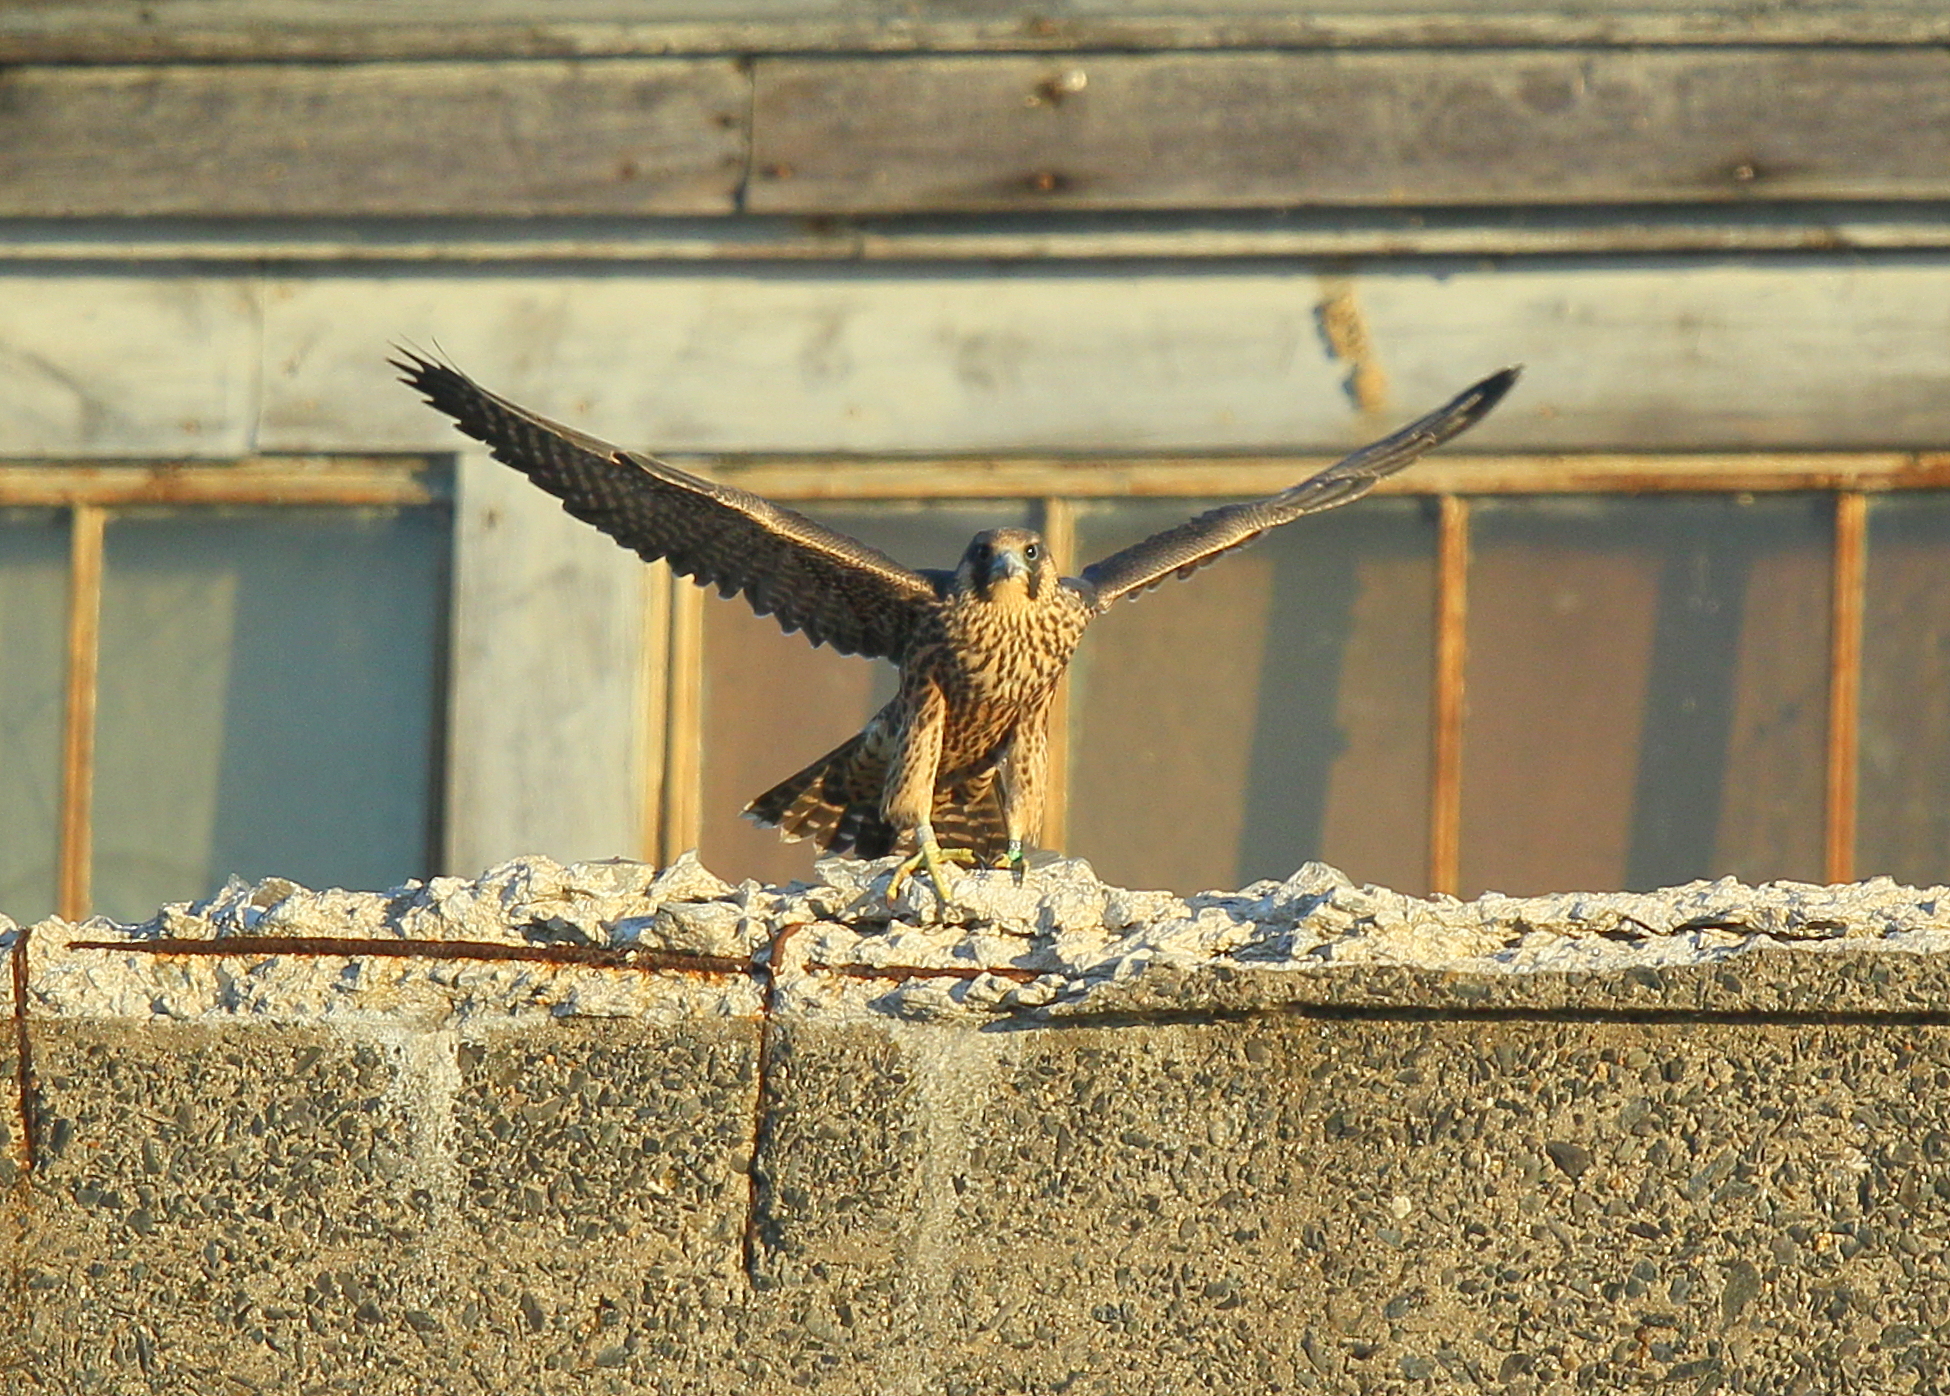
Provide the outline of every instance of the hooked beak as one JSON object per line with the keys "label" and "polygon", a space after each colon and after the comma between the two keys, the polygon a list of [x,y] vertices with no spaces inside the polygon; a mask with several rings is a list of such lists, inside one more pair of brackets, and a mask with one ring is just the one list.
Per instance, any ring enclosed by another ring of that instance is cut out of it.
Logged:
{"label": "hooked beak", "polygon": [[991,583],[1011,578],[1027,579],[1031,574],[1029,566],[1016,549],[1011,548],[1000,551],[996,554],[991,565],[990,574]]}

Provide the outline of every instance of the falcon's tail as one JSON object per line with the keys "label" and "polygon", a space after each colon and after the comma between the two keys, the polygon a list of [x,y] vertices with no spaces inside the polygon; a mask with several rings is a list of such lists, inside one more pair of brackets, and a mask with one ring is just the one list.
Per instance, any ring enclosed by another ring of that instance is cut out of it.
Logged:
{"label": "falcon's tail", "polygon": [[[742,814],[762,827],[776,827],[788,843],[810,837],[823,851],[872,859],[894,853],[907,832],[893,827],[880,814],[880,797],[886,776],[885,758],[869,746],[867,733],[853,738],[751,801]],[[937,837],[944,846],[970,848],[986,859],[999,856],[1008,845],[1001,811],[999,783],[990,771],[935,795],[932,819]]]}
{"label": "falcon's tail", "polygon": [[932,823],[941,846],[973,849],[985,862],[994,863],[1007,849],[1009,839],[1001,803],[1002,787],[996,771],[992,768],[966,779],[945,791],[937,791],[933,802]]}
{"label": "falcon's tail", "polygon": [[820,849],[834,853],[853,853],[862,858],[878,858],[893,851],[899,833],[880,816],[879,799],[885,776],[885,760],[870,750],[864,733],[853,738],[751,801],[742,814],[762,827],[776,827],[788,843],[811,837]]}

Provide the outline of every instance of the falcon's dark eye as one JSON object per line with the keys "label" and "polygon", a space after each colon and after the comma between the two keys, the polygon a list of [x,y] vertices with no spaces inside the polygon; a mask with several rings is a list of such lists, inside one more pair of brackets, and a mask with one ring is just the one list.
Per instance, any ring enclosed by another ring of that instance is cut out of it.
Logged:
{"label": "falcon's dark eye", "polygon": [[1023,556],[1027,561],[1034,562],[1040,559],[1042,555],[1042,547],[1036,543],[1030,543],[1023,548]]}

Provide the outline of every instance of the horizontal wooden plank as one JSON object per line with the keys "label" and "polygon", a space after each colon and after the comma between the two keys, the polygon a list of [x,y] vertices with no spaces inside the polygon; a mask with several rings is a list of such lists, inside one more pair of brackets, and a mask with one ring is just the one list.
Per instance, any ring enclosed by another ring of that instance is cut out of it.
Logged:
{"label": "horizontal wooden plank", "polygon": [[1453,453],[1440,454],[1383,483],[1380,493],[1483,495],[1710,492],[1729,493],[1854,490],[1869,492],[1950,487],[1950,463],[1910,453],[1719,453],[1715,454],[1472,456]]}
{"label": "horizontal wooden plank", "polygon": [[1411,45],[1933,43],[1950,39],[1950,15],[1934,0],[1839,0],[1793,5],[1731,0],[1686,4],[1638,0],[1340,0],[1330,5],[1298,7],[1285,0],[1035,0],[975,7],[947,0],[556,0],[542,8],[529,0],[157,0],[133,10],[124,0],[38,0],[0,7],[0,61],[127,61],[181,59],[328,59],[619,56],[677,53],[1237,48]]}
{"label": "horizontal wooden plank", "polygon": [[384,346],[392,338],[441,346],[485,385],[572,424],[659,451],[961,451],[1022,447],[1148,449],[1188,437],[1205,443],[1300,420],[1335,434],[1361,430],[1314,329],[1319,287],[1312,275],[1146,276],[1114,272],[1022,277],[975,269],[817,267],[481,278],[406,274],[271,279],[265,307],[264,448],[306,450],[303,441],[389,441],[388,450],[452,449],[462,439],[384,366]]}
{"label": "horizontal wooden plank", "polygon": [[[235,276],[136,267],[118,275],[16,267],[0,279],[0,459],[235,459],[267,454],[447,453],[464,440],[395,379],[384,358],[392,341],[438,345],[490,389],[628,446],[680,454],[1047,457],[1326,456],[1359,445],[1505,362],[1528,364],[1518,391],[1462,445],[1471,453],[1950,450],[1950,257],[1915,255],[1722,261],[1688,258],[1619,264],[1531,259],[1386,265],[1324,277],[1310,263],[1124,263],[849,266],[346,269]],[[1356,369],[1365,409],[1347,391]]]}
{"label": "horizontal wooden plank", "polygon": [[[1389,266],[1326,279],[1304,264],[781,268],[714,273],[671,268],[552,276],[394,272],[266,279],[260,450],[442,451],[462,438],[393,379],[382,358],[388,339],[440,344],[485,385],[563,421],[630,446],[674,453],[1053,455],[1328,454],[1358,446],[1506,362],[1528,364],[1520,388],[1466,443],[1475,452],[1922,450],[1950,448],[1950,264],[1942,257],[1607,264],[1542,262]],[[1351,366],[1321,332],[1327,305],[1366,325],[1366,412],[1347,393]]]}
{"label": "horizontal wooden plank", "polygon": [[1950,250],[1950,204],[1861,205],[1823,203],[1788,205],[1477,210],[1259,211],[957,216],[950,218],[864,218],[476,219],[22,220],[0,225],[0,263],[322,263],[493,266],[516,275],[522,264],[611,262],[720,263],[1074,261],[1135,258],[1216,261],[1263,258],[1304,258],[1880,251]]}
{"label": "horizontal wooden plank", "polygon": [[48,506],[251,505],[413,506],[433,503],[446,495],[420,462],[280,459],[227,466],[138,466],[0,465],[0,507]]}
{"label": "horizontal wooden plank", "polygon": [[718,214],[732,211],[743,170],[746,80],[730,59],[477,64],[411,63],[330,66],[289,64],[13,68],[0,72],[0,217],[529,213]]}
{"label": "horizontal wooden plank", "polygon": [[1705,50],[1280,53],[761,59],[754,68],[752,211],[801,214],[1079,209],[1663,203],[1783,199],[1940,199],[1950,194],[1950,52],[1937,49],[1747,49]]}
{"label": "horizontal wooden plank", "polygon": [[256,283],[227,269],[189,276],[166,271],[144,277],[87,267],[56,275],[0,274],[0,457],[238,457],[250,454],[254,421],[259,319]]}
{"label": "horizontal wooden plank", "polygon": [[[1330,464],[1330,457],[1216,458],[1161,457],[1107,461],[942,458],[888,461],[691,458],[681,462],[687,467],[772,498],[804,502],[927,498],[1186,498],[1269,495]],[[1451,451],[1428,458],[1378,486],[1378,495],[1502,495],[1699,492],[1744,493],[1843,489],[1869,491],[1950,487],[1950,456],[1885,453],[1803,453],[1472,456]]]}
{"label": "horizontal wooden plank", "polygon": [[[1168,456],[1094,460],[945,457],[884,460],[754,457],[669,457],[682,467],[773,498],[804,503],[918,499],[1010,499],[1193,498],[1267,495],[1330,464],[1327,456],[1191,458]],[[1818,452],[1474,456],[1453,452],[1429,458],[1377,487],[1378,495],[1504,495],[1691,492],[1884,491],[1950,488],[1950,454]],[[45,465],[0,465],[0,507],[134,506],[154,504],[408,506],[441,502],[448,494],[417,461],[277,458],[231,466],[112,467]]]}
{"label": "horizontal wooden plank", "polygon": [[1579,205],[1950,199],[1950,51],[1919,48],[1210,53],[761,60],[750,80],[731,59],[18,67],[0,72],[0,218],[719,215],[735,211],[745,170],[748,81],[754,82],[750,210],[787,215],[1048,210]]}

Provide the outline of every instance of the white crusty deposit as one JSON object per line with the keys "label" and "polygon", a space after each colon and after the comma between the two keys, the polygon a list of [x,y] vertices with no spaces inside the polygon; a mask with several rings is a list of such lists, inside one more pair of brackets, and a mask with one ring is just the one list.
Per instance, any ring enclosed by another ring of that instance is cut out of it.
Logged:
{"label": "white crusty deposit", "polygon": [[[143,924],[43,922],[31,932],[29,1011],[52,1016],[380,1020],[478,1029],[541,1016],[740,1015],[759,1013],[769,987],[781,1012],[987,1021],[1095,1014],[1319,1004],[1620,1003],[1667,985],[1666,971],[1694,972],[1735,960],[1777,967],[1779,954],[1950,951],[1950,893],[1902,887],[1886,879],[1829,887],[1787,882],[1750,887],[1729,878],[1647,893],[1569,893],[1540,897],[1418,898],[1356,883],[1315,862],[1282,881],[1189,897],[1108,887],[1079,859],[1058,859],[1020,878],[1001,872],[960,875],[946,916],[925,883],[911,882],[891,909],[884,900],[891,862],[823,861],[815,884],[730,886],[687,855],[666,870],[625,860],[564,866],[542,857],[513,860],[475,879],[437,878],[384,892],[310,891],[282,879],[231,884],[205,902],[171,905]],[[361,954],[280,944],[284,941],[438,942],[424,955]],[[159,954],[137,948],[164,939],[204,942],[241,938],[236,955]],[[1748,980],[1722,973],[1711,984],[1714,1008],[1738,1008]],[[452,942],[511,947],[562,959],[488,959]],[[1916,977],[1916,957],[1876,962],[1885,1001],[1891,972]],[[688,972],[658,954],[714,957],[709,973]],[[1912,986],[1907,1003],[1934,999],[1935,988]]]}

